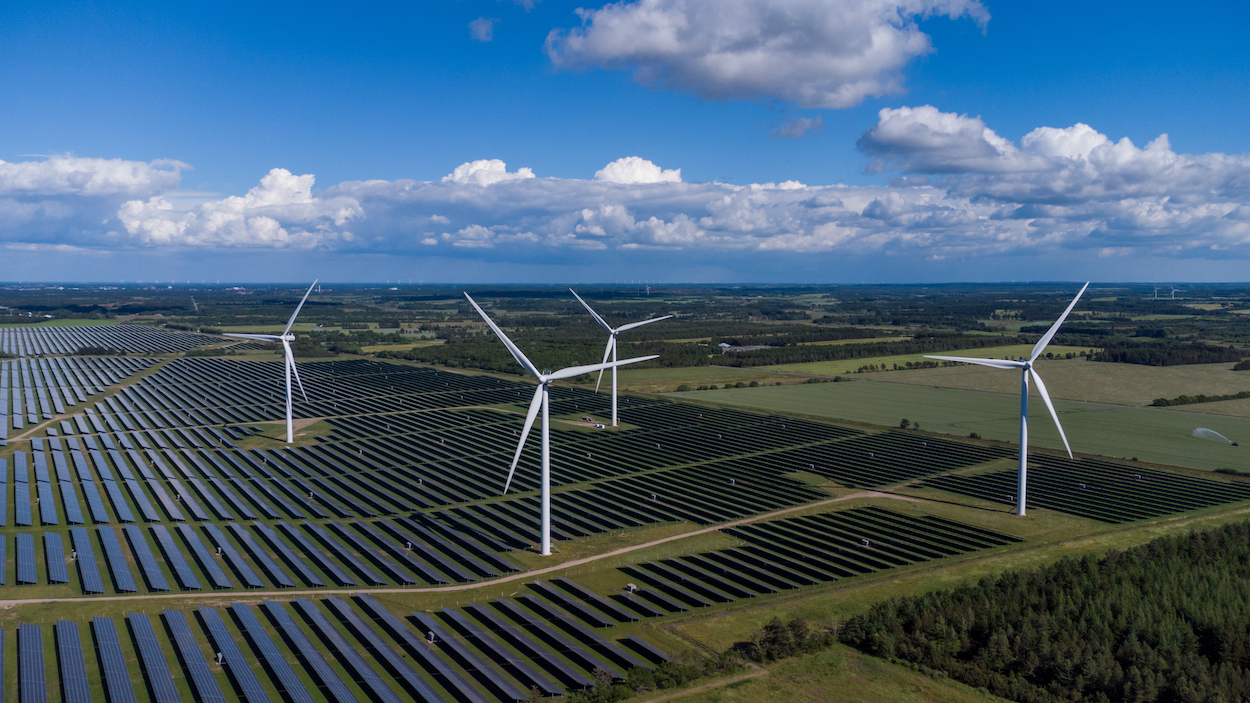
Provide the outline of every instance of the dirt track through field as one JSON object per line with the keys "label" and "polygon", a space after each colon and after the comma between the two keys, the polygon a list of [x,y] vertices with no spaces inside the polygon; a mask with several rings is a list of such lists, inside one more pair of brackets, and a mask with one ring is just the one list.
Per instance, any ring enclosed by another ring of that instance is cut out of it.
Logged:
{"label": "dirt track through field", "polygon": [[60,598],[0,599],[0,608],[8,609],[30,604],[50,603],[143,600],[224,599],[246,602],[269,598],[288,598],[294,596],[312,596],[330,594],[351,594],[359,592],[378,593],[439,593],[463,591],[534,578],[550,573],[599,561],[683,539],[835,503],[862,498],[878,498],[914,502],[924,502],[917,498],[874,491],[860,491],[841,496],[712,526],[635,545],[538,569],[516,573],[481,582],[432,587],[291,590],[230,592],[217,590],[202,592],[156,595],[147,594],[123,596],[89,596]]}

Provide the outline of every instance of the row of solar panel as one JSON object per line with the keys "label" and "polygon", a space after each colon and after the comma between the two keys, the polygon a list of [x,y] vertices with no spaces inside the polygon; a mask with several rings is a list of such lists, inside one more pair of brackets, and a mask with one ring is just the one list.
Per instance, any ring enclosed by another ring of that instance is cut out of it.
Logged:
{"label": "row of solar panel", "polygon": [[192,349],[219,342],[220,338],[193,333],[136,325],[118,325],[114,326],[100,326],[24,328],[0,328],[0,351],[19,357],[56,354],[70,355],[85,347],[112,349],[138,354],[154,352],[171,353]]}
{"label": "row of solar panel", "polygon": [[[67,703],[90,703],[93,676],[98,676],[110,703],[136,703],[136,688],[156,703],[179,703],[184,700],[219,703],[232,699],[255,703],[284,700],[296,703],[374,701],[397,703],[404,700],[477,702],[530,700],[533,695],[560,695],[593,685],[600,671],[621,679],[631,667],[651,669],[669,656],[635,635],[612,640],[577,623],[556,606],[506,600],[433,614],[413,612],[403,619],[370,595],[356,595],[351,601],[332,596],[323,600],[263,601],[259,614],[248,605],[231,603],[227,619],[218,608],[199,607],[191,618],[181,611],[165,609],[157,619],[129,612],[120,627],[113,618],[93,617],[86,628],[94,641],[95,663],[87,659],[79,622],[58,619],[53,626],[61,700]],[[17,627],[19,697],[23,703],[44,703],[49,697],[42,626],[24,623]],[[215,653],[211,660],[228,676],[219,678],[204,653],[203,642]],[[0,629],[0,681],[3,677],[4,631]],[[188,675],[180,685],[173,673],[180,669]],[[192,628],[192,618],[200,624],[204,640]],[[129,632],[128,642],[118,632]]]}

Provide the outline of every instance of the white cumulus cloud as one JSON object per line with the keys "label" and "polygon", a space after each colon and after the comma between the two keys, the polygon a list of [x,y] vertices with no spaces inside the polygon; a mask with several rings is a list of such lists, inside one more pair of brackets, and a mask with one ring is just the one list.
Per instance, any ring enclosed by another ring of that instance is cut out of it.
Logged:
{"label": "white cumulus cloud", "polygon": [[467,162],[455,168],[452,173],[442,178],[443,183],[470,184],[485,186],[514,180],[535,178],[535,173],[529,168],[521,168],[514,172],[508,172],[504,161],[497,159],[490,159]]}
{"label": "white cumulus cloud", "polygon": [[930,37],[920,30],[916,19],[936,16],[969,17],[984,27],[990,16],[979,0],[636,0],[611,3],[597,9],[578,9],[583,26],[549,33],[544,49],[555,66],[570,69],[597,67],[632,71],[636,81],[655,88],[685,90],[711,100],[756,99],[793,101],[804,107],[847,108],[861,103],[866,97],[900,93],[904,86],[903,68],[914,59],[934,51]]}
{"label": "white cumulus cloud", "polygon": [[480,42],[489,42],[493,40],[493,34],[495,25],[499,22],[498,18],[480,17],[468,23],[468,26],[471,38]]}
{"label": "white cumulus cloud", "polygon": [[118,216],[126,231],[140,244],[159,245],[270,248],[309,248],[352,239],[352,233],[343,228],[349,221],[363,214],[359,204],[351,198],[313,197],[314,175],[297,176],[284,169],[274,168],[244,196],[235,196],[205,203],[189,211],[179,212],[164,196],[128,201],[121,206]]}
{"label": "white cumulus cloud", "polygon": [[630,156],[613,161],[595,173],[594,178],[600,181],[625,184],[635,184],[681,182],[681,169],[663,169],[651,161],[635,156]]}

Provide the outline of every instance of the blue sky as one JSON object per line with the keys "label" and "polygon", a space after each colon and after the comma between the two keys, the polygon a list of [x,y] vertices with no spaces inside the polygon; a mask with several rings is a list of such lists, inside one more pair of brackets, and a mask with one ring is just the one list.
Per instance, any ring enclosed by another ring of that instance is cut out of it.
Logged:
{"label": "blue sky", "polygon": [[[1250,140],[1241,118],[1250,106],[1242,4],[977,3],[970,0],[633,0],[616,4],[501,0],[427,0],[350,7],[297,4],[32,3],[8,12],[0,30],[0,162],[0,279],[273,279],[529,281],[599,280],[786,281],[1101,279],[1240,280],[1250,245]],[[858,47],[882,28],[898,39],[898,46]],[[628,156],[635,159],[596,179],[608,164]],[[738,36],[738,45],[716,44],[726,32]]]}

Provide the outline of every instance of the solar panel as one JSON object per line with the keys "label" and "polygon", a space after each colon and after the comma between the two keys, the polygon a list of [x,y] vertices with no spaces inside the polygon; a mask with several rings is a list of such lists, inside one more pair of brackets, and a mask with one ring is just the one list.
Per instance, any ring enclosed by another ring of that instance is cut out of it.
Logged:
{"label": "solar panel", "polygon": [[313,624],[322,637],[323,642],[329,645],[334,650],[338,660],[350,668],[370,695],[371,700],[381,703],[401,703],[401,700],[382,678],[330,623],[313,602],[305,599],[295,599],[295,604]]}
{"label": "solar panel", "polygon": [[156,591],[167,591],[171,589],[165,578],[145,536],[142,528],[135,525],[128,525],[124,528],[133,552],[140,565],[149,589]]}
{"label": "solar panel", "polygon": [[14,453],[14,478],[16,482],[25,483],[29,483],[29,478],[27,458],[27,454],[21,450]]}
{"label": "solar panel", "polygon": [[15,524],[19,526],[31,526],[33,521],[29,486],[28,482],[14,483],[15,505]]}
{"label": "solar panel", "polygon": [[113,528],[109,527],[98,528],[98,533],[103,547],[109,570],[113,580],[115,591],[120,592],[134,592],[138,590],[127,562],[125,554]]}
{"label": "solar panel", "polygon": [[73,483],[68,481],[59,481],[58,485],[66,511],[68,523],[82,525],[84,521],[80,505],[73,487]]}
{"label": "solar panel", "polygon": [[243,581],[245,586],[251,588],[264,588],[264,583],[250,566],[246,562],[218,526],[210,523],[203,526],[212,541],[224,554],[226,558],[233,567],[235,572]]}
{"label": "solar panel", "polygon": [[335,703],[359,703],[334,670],[294,621],[281,603],[273,601],[264,601],[263,605],[287,640],[299,654],[306,668],[332,698]]}
{"label": "solar panel", "polygon": [[175,542],[164,526],[157,525],[150,527],[165,556],[166,562],[170,565],[183,590],[200,590],[201,586],[193,571],[178,548]]}
{"label": "solar panel", "polygon": [[8,504],[8,486],[7,482],[0,482],[0,526],[7,526]]}
{"label": "solar panel", "polygon": [[166,609],[162,612],[181,656],[181,660],[188,671],[197,693],[200,703],[227,703],[225,699],[182,612]]}
{"label": "solar panel", "polygon": [[325,582],[314,572],[312,568],[287,545],[281,539],[273,529],[264,523],[256,523],[255,527],[275,551],[279,555],[293,568],[297,571],[306,584],[310,586],[326,586]]}
{"label": "solar panel", "polygon": [[135,522],[135,518],[129,507],[121,490],[119,485],[114,481],[110,480],[104,480],[103,483],[113,505],[115,513],[120,521],[125,522]]}
{"label": "solar panel", "polygon": [[230,607],[246,632],[255,650],[259,653],[286,693],[286,699],[298,703],[313,703],[313,698],[288,663],[282,651],[277,647],[255,615],[246,604],[232,603]]}
{"label": "solar panel", "polygon": [[246,703],[269,703],[269,699],[241,651],[238,647],[215,608],[199,607],[198,611],[205,624],[211,639],[222,656],[224,666],[232,676],[236,685],[240,688]]}
{"label": "solar panel", "polygon": [[388,670],[405,684],[405,688],[412,695],[431,703],[444,700],[414,669],[361,618],[359,614],[340,598],[331,596],[326,599],[327,605],[338,614],[341,619],[345,620],[348,626],[369,649],[375,658],[385,661]]}
{"label": "solar panel", "polygon": [[161,522],[161,518],[142,489],[140,483],[134,479],[127,479],[125,482],[131,494],[147,522]]}
{"label": "solar panel", "polygon": [[291,525],[280,522],[275,524],[310,558],[316,562],[321,568],[326,573],[340,586],[355,586],[356,582],[340,569],[338,565],[331,559],[327,553],[321,550],[306,537]]}
{"label": "solar panel", "polygon": [[41,627],[33,624],[20,624],[18,630],[19,662],[19,697],[21,703],[46,703],[47,696],[44,665]]}
{"label": "solar panel", "polygon": [[138,650],[139,658],[152,692],[154,703],[181,703],[180,697],[175,686],[163,652],[162,643],[157,637],[147,615],[130,613],[127,617]]}
{"label": "solar panel", "polygon": [[110,703],[136,703],[136,700],[118,635],[112,618],[92,617],[91,625],[102,666],[102,673]]}
{"label": "solar panel", "polygon": [[149,480],[148,485],[165,509],[167,514],[171,520],[178,521],[185,521],[185,517],[174,500],[173,501],[161,484],[159,480]]}
{"label": "solar panel", "polygon": [[33,535],[19,532],[16,536],[17,560],[17,581],[19,585],[37,583],[37,570]]}
{"label": "solar panel", "polygon": [[43,536],[45,557],[49,583],[68,583],[69,579],[66,566],[61,535],[57,533],[45,532]]}
{"label": "solar panel", "polygon": [[55,502],[55,494],[50,483],[41,482],[36,484],[37,488],[40,513],[41,525],[55,525],[60,524]]}
{"label": "solar panel", "polygon": [[191,525],[178,525],[177,528],[203,570],[209,578],[214,588],[233,588],[232,584],[210,550],[204,544]]}
{"label": "solar panel", "polygon": [[[0,585],[4,585],[6,580],[7,562],[7,538],[0,534]],[[2,652],[3,644],[0,640],[0,681],[3,681],[2,668]],[[3,703],[3,696],[0,692],[0,703]],[[2,629],[0,629],[0,639],[2,639]]]}
{"label": "solar panel", "polygon": [[55,638],[61,677],[62,699],[64,703],[91,703],[89,688],[77,622],[62,620],[57,620],[54,627]]}
{"label": "solar panel", "polygon": [[306,521],[303,526],[316,537],[321,543],[327,547],[343,562],[363,578],[368,585],[387,585],[387,581],[374,571],[364,564],[361,560],[333,538],[327,531],[318,525]]}
{"label": "solar panel", "polygon": [[257,543],[244,527],[236,523],[228,523],[228,526],[237,539],[268,575],[271,581],[278,587],[293,587],[296,585],[291,578],[270,556],[261,545]]}
{"label": "solar panel", "polygon": [[97,524],[106,524],[110,522],[108,514],[96,485],[93,481],[84,481],[80,484],[86,498],[93,522]]}
{"label": "solar panel", "polygon": [[91,542],[89,531],[83,527],[72,527],[71,532],[71,537],[77,557],[77,562],[84,593],[93,594],[104,593],[104,586],[98,568]]}

